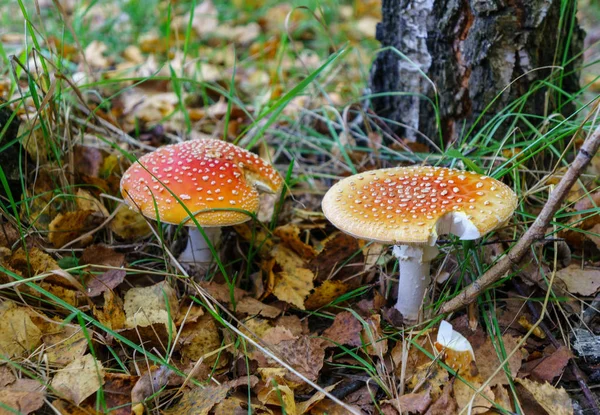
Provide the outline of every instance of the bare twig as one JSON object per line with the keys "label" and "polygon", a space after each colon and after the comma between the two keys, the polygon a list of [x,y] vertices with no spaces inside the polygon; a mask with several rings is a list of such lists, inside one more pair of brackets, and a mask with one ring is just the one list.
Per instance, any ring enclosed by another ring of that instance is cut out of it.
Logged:
{"label": "bare twig", "polygon": [[[600,415],[600,410],[594,396],[587,383],[585,377],[575,360],[574,356],[569,357],[569,363],[570,369],[577,381],[585,398],[589,405],[591,410],[594,415]],[[539,326],[544,332],[552,344],[557,349],[564,345],[556,339],[551,331],[543,321],[540,321]],[[540,314],[534,302],[530,301],[526,301],[527,305],[535,320],[540,320]],[[527,297],[525,290],[522,284],[518,282],[515,282],[515,287],[518,293],[523,297]]]}
{"label": "bare twig", "polygon": [[534,223],[523,235],[521,239],[517,242],[509,253],[502,258],[484,274],[478,279],[468,286],[457,296],[443,305],[441,309],[442,314],[455,311],[471,303],[486,289],[505,275],[512,265],[516,266],[534,242],[543,238],[547,227],[569,191],[591,160],[600,146],[600,127],[598,127],[586,138],[575,159],[552,193]]}

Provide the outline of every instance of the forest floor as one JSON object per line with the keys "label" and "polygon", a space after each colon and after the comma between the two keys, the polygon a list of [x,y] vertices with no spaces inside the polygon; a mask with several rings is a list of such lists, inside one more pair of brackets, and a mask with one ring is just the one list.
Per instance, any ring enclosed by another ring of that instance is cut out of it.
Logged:
{"label": "forest floor", "polygon": [[[596,128],[598,32],[591,6],[580,17],[589,32],[581,94],[572,98],[580,113],[566,120],[553,116],[504,140],[478,133],[437,152],[394,135],[368,108],[368,73],[379,46],[373,37],[380,10],[379,1],[295,1],[293,5],[272,0],[192,1],[130,1],[16,0],[0,6],[0,321],[0,414],[146,414],[405,414],[501,413],[540,414],[596,413],[581,388],[600,386],[600,318],[596,296],[600,288],[600,156],[595,156],[552,219],[543,242],[534,244],[519,266],[465,309],[444,316],[439,309],[497,261],[528,229],[565,172],[586,135]],[[437,242],[441,252],[432,263],[434,282],[419,325],[403,324],[394,308],[398,266],[389,246],[358,240],[332,227],[321,211],[322,196],[338,179],[367,170],[411,164],[433,164],[470,170],[502,180],[516,192],[520,203],[511,221],[499,231],[471,243],[449,237]],[[163,145],[199,138],[221,138],[254,152],[272,163],[286,181],[280,198],[264,197],[254,220],[224,229],[210,269],[189,276],[175,260],[188,241],[185,228],[157,223],[124,206],[119,186],[124,171],[139,157]],[[435,346],[440,321],[446,320],[473,346],[474,362],[459,366]]]}

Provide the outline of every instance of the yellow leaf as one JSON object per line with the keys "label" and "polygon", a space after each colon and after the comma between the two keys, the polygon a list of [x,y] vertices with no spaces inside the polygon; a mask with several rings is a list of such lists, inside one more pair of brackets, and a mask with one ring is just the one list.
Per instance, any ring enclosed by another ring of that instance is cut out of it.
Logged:
{"label": "yellow leaf", "polygon": [[298,268],[291,272],[281,272],[276,275],[275,284],[273,291],[273,294],[279,299],[289,303],[302,310],[305,310],[304,302],[305,298],[309,295],[314,286],[313,285],[314,274],[310,270],[302,268]]}
{"label": "yellow leaf", "polygon": [[[221,347],[221,337],[218,325],[212,316],[207,314],[202,316],[195,322],[187,323],[181,331],[179,340],[182,345],[181,350],[181,356],[194,361],[204,358],[203,362],[207,364],[212,365],[219,356],[213,355],[206,357],[206,355]],[[219,367],[226,363],[226,359],[220,356]]]}
{"label": "yellow leaf", "polygon": [[68,325],[62,327],[58,322],[54,327],[54,332],[46,333],[42,338],[47,350],[45,350],[49,363],[58,365],[65,365],[84,355],[88,345],[87,340],[81,328]]}
{"label": "yellow leaf", "polygon": [[325,306],[347,292],[349,288],[345,282],[336,280],[326,280],[319,286],[315,290],[305,301],[305,307],[309,310],[315,310]]}
{"label": "yellow leaf", "polygon": [[178,303],[175,291],[165,281],[148,287],[138,287],[130,289],[125,295],[124,300],[124,309],[126,317],[125,327],[132,328],[139,326],[145,327],[157,323],[161,323],[168,327],[170,323],[175,331],[174,321],[178,318],[176,312]]}
{"label": "yellow leaf", "polygon": [[14,303],[8,300],[0,303],[0,354],[7,356],[9,358],[23,355],[25,353],[33,351],[41,342],[41,331],[32,321],[25,307],[19,307]]}
{"label": "yellow leaf", "polygon": [[83,189],[79,188],[76,195],[76,202],[79,210],[83,211],[100,212],[101,216],[105,218],[109,216],[108,211],[104,205],[90,193]]}
{"label": "yellow leaf", "polygon": [[288,386],[284,384],[274,385],[269,383],[257,393],[257,397],[264,405],[272,405],[282,407],[287,415],[297,415],[296,405],[293,390]]}
{"label": "yellow leaf", "polygon": [[126,205],[121,205],[117,208],[118,211],[108,226],[119,238],[126,240],[132,240],[146,237],[151,234],[151,230],[148,224],[142,215],[134,210],[130,209]]}
{"label": "yellow leaf", "polygon": [[473,400],[473,398],[477,391],[482,384],[478,381],[473,381],[470,386],[461,381],[457,380],[454,384],[454,393],[457,404],[458,404],[459,412],[470,405],[472,400],[472,407],[470,413],[475,414],[485,413],[490,409],[494,401],[494,394],[488,384]]}
{"label": "yellow leaf", "polygon": [[[77,210],[79,211],[60,213],[50,222],[48,228],[50,232],[48,238],[55,248],[60,248],[66,244],[74,240],[92,228],[87,223],[87,218],[94,212],[89,210]],[[85,245],[92,242],[92,238],[89,236],[80,242],[81,245]]]}
{"label": "yellow leaf", "polygon": [[58,395],[78,405],[98,390],[104,383],[104,369],[101,363],[94,358],[90,353],[77,359],[56,373],[51,383],[52,388],[56,391]]}
{"label": "yellow leaf", "polygon": [[525,378],[516,378],[515,380],[524,387],[549,414],[556,415],[572,415],[574,412],[572,402],[564,388],[556,388],[547,382],[543,383],[538,383]]}

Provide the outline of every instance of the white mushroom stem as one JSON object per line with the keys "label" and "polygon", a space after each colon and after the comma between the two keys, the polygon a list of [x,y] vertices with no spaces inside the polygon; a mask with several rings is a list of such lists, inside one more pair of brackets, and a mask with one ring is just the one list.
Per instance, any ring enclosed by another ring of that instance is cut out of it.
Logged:
{"label": "white mushroom stem", "polygon": [[424,297],[431,280],[430,273],[430,262],[438,255],[438,250],[435,246],[403,245],[395,245],[393,248],[393,253],[397,258],[399,262],[399,274],[398,297],[395,308],[401,313],[405,321],[410,322],[416,322],[419,318],[419,314]]}
{"label": "white mushroom stem", "polygon": [[431,281],[430,272],[430,263],[437,255],[439,251],[434,245],[438,234],[455,234],[462,240],[472,240],[481,237],[480,233],[467,215],[461,212],[452,212],[439,219],[430,240],[431,245],[395,245],[392,253],[398,258],[400,275],[399,277],[398,296],[396,307],[402,314],[406,322],[417,322],[426,291]]}
{"label": "white mushroom stem", "polygon": [[[195,227],[189,227],[189,234],[188,243],[185,249],[180,255],[178,259],[181,264],[206,264],[211,262],[213,258],[212,254],[206,240],[200,231]],[[221,227],[205,227],[203,230],[211,244],[215,247],[221,234]]]}

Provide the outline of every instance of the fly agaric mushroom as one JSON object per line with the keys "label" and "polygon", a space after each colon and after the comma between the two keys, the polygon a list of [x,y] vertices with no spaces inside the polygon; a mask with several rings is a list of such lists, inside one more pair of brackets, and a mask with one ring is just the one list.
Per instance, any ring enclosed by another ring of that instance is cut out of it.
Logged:
{"label": "fly agaric mushroom", "polygon": [[430,261],[436,257],[438,251],[435,245],[438,235],[451,233],[465,240],[476,239],[504,224],[509,219],[517,205],[516,195],[508,186],[494,179],[474,173],[455,169],[436,167],[418,166],[382,169],[361,173],[344,179],[334,185],[325,195],[322,204],[324,214],[337,228],[357,238],[394,245],[393,252],[398,259],[400,274],[396,307],[408,323],[417,321],[426,290],[430,282]]}
{"label": "fly agaric mushroom", "polygon": [[162,147],[151,153],[144,155],[125,172],[121,181],[121,192],[126,202],[130,207],[139,209],[144,216],[155,219],[159,218],[163,223],[180,224],[190,227],[188,244],[178,259],[182,263],[190,265],[197,264],[205,264],[211,260],[211,253],[204,238],[191,219],[183,205],[192,213],[213,245],[220,235],[220,227],[234,225],[248,221],[250,217],[247,212],[257,212],[259,204],[259,190],[269,193],[279,193],[282,183],[282,179],[275,169],[257,155],[227,142],[214,139],[196,139]]}
{"label": "fly agaric mushroom", "polygon": [[475,359],[475,355],[471,344],[463,335],[453,329],[451,324],[443,320],[440,324],[438,331],[436,342],[434,344],[436,350],[442,354],[442,360],[460,375],[469,379],[472,378],[471,371],[471,364]]}

